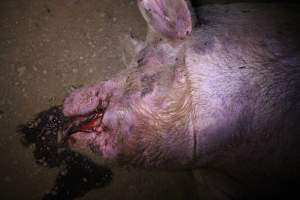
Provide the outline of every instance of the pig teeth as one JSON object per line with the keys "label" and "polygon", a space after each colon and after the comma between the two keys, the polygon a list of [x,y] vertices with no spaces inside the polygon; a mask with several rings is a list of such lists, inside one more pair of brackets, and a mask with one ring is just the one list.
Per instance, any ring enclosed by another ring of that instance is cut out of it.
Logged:
{"label": "pig teeth", "polygon": [[87,133],[96,132],[97,134],[102,132],[103,131],[102,126],[103,111],[101,112],[97,112],[92,115],[88,116],[80,116],[76,119],[75,117],[73,120],[73,121],[65,131],[64,131],[66,136],[72,135],[73,133],[80,132],[85,132]]}
{"label": "pig teeth", "polygon": [[95,130],[97,133],[101,133],[103,130],[102,126],[99,126],[95,128]]}

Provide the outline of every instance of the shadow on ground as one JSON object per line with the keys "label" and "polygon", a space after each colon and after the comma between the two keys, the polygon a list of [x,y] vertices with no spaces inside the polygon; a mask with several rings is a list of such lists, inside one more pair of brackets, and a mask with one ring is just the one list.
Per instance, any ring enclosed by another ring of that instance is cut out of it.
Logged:
{"label": "shadow on ground", "polygon": [[68,200],[83,196],[89,191],[93,189],[103,187],[109,184],[112,179],[112,173],[110,169],[97,165],[89,159],[82,156],[80,154],[69,151],[63,144],[58,143],[58,133],[61,131],[66,120],[64,117],[60,105],[49,109],[38,114],[33,121],[30,122],[25,125],[20,125],[18,129],[18,133],[21,134],[22,138],[21,142],[26,146],[32,145],[36,146],[33,152],[37,164],[50,168],[59,167],[60,169],[59,173],[53,186],[43,197],[44,200],[59,199]]}

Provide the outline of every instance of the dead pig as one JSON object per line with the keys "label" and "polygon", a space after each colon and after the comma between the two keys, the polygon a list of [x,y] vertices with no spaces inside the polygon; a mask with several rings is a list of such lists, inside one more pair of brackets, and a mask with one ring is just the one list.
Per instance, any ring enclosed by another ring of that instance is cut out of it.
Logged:
{"label": "dead pig", "polygon": [[[299,171],[300,91],[300,47],[299,43],[300,15],[297,11],[298,5],[278,4],[243,4],[211,5],[196,9],[202,26],[192,31],[192,18],[186,0],[138,0],[138,5],[149,26],[147,40],[142,42],[128,36],[129,48],[127,56],[133,59],[128,61],[128,69],[118,74],[111,80],[103,81],[75,91],[66,98],[64,104],[64,115],[78,121],[72,130],[67,133],[70,148],[83,152],[91,151],[97,159],[106,164],[128,164],[148,168],[177,169],[190,169],[211,168],[236,179],[244,181],[247,189],[251,190],[260,180],[283,180],[287,177],[299,177]],[[223,175],[213,176],[217,185],[223,180]],[[91,116],[93,121],[80,120]],[[236,185],[230,181],[229,185]]]}

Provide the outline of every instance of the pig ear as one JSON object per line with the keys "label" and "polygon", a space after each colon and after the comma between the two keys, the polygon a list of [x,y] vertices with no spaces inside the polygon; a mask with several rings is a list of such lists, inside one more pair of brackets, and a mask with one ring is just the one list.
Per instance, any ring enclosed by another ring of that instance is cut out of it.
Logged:
{"label": "pig ear", "polygon": [[138,0],[138,5],[141,12],[147,22],[150,29],[155,32],[159,33],[165,37],[172,40],[181,39],[187,38],[185,37],[190,34],[192,30],[192,23],[191,14],[188,7],[188,3],[184,0]]}

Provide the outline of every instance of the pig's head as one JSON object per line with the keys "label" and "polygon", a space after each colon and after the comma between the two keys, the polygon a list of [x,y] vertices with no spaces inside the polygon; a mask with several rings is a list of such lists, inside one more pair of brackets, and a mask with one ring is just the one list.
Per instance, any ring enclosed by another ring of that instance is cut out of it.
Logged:
{"label": "pig's head", "polygon": [[185,64],[185,39],[191,31],[191,20],[189,11],[185,0],[138,0],[139,6],[151,29],[166,39],[162,42],[155,42],[144,46],[136,51],[134,66],[122,72],[111,80],[100,82],[92,86],[76,90],[67,97],[64,103],[64,115],[73,119],[66,131],[68,145],[71,149],[83,152],[91,152],[102,164],[127,163],[144,167],[169,168],[187,167],[193,159],[194,151],[194,146],[192,130],[193,117],[191,97],[191,89]]}

